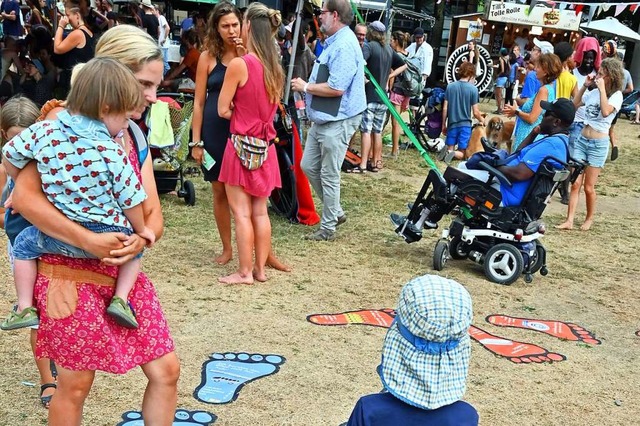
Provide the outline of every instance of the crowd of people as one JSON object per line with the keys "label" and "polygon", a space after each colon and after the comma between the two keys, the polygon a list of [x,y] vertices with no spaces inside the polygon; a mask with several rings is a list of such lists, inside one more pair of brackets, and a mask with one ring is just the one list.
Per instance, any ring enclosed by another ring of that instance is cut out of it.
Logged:
{"label": "crowd of people", "polygon": [[[197,13],[184,20],[179,31],[184,47],[181,64],[169,70],[166,45],[171,29],[160,9],[147,0],[131,7],[132,25],[123,24],[108,0],[102,0],[94,10],[83,0],[67,0],[56,19],[39,3],[30,2],[30,13],[24,17],[14,0],[2,2],[4,41],[0,94],[6,101],[0,116],[3,156],[0,173],[5,211],[2,222],[8,236],[18,303],[0,326],[4,331],[33,326],[32,342],[41,378],[41,401],[49,410],[49,425],[81,424],[83,406],[97,370],[120,374],[140,365],[148,381],[141,409],[147,424],[168,425],[173,421],[180,368],[169,329],[152,283],[140,269],[142,253],[163,236],[163,220],[147,144],[137,123],[155,98],[159,86],[194,90],[192,153],[213,193],[213,213],[223,247],[215,261],[222,266],[233,258],[231,219],[234,223],[239,269],[218,279],[224,284],[251,284],[268,280],[267,267],[290,271],[273,253],[267,198],[282,183],[275,145],[274,116],[281,102],[287,66],[295,68],[290,89],[304,96],[306,118],[312,123],[305,137],[301,167],[322,204],[321,226],[305,238],[315,241],[332,241],[347,217],[341,203],[341,165],[354,133],[361,131],[362,161],[355,173],[378,172],[383,169],[382,138],[386,108],[384,96],[365,75],[365,65],[399,113],[407,109],[411,95],[403,82],[411,78],[409,60],[417,58],[417,77],[423,84],[432,73],[433,53],[422,28],[414,29],[412,44],[409,34],[396,30],[387,44],[385,25],[379,20],[350,29],[354,13],[348,0],[326,0],[317,18],[301,26],[300,38],[293,41],[295,15],[283,22],[280,12],[255,1],[244,11],[225,1],[216,4],[206,20]],[[585,36],[573,47],[565,42],[515,40],[513,47],[500,50],[496,88],[497,113],[516,118],[512,159],[499,169],[516,184],[500,188],[505,206],[519,204],[539,164],[547,154],[589,162],[587,169],[572,186],[567,219],[559,228],[572,229],[581,186],[586,195],[587,217],[581,228],[588,231],[595,219],[595,186],[616,135],[612,131],[625,92],[634,89],[613,44]],[[388,417],[406,425],[427,422],[477,425],[478,413],[463,401],[470,353],[468,330],[472,317],[471,298],[461,284],[431,275],[412,280],[403,288],[395,321],[387,332],[379,373],[386,392],[361,398],[351,416],[348,425],[388,424]],[[458,70],[458,81],[446,87],[443,114],[446,160],[464,159],[473,117],[482,122],[475,79],[480,51],[473,39],[468,46],[468,59]],[[392,120],[392,157],[398,156],[399,125]],[[515,82],[520,71],[528,68],[521,94]],[[55,361],[57,378],[51,375],[49,359]],[[426,225],[439,221],[435,210]],[[298,53],[289,65],[294,45]]]}

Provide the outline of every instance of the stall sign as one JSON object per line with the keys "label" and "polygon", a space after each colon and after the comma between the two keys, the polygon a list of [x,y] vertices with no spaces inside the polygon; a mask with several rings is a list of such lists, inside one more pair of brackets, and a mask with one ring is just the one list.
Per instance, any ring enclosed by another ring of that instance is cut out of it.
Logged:
{"label": "stall sign", "polygon": [[562,30],[577,31],[580,25],[582,12],[577,14],[572,10],[560,10],[549,8],[539,4],[534,7],[528,14],[530,6],[525,4],[509,3],[497,1],[492,1],[486,15],[488,20],[520,25],[532,25],[546,27],[551,27]]}
{"label": "stall sign", "polygon": [[480,40],[483,34],[483,26],[482,22],[472,21],[473,22],[469,22],[467,36],[467,41],[472,40]]}

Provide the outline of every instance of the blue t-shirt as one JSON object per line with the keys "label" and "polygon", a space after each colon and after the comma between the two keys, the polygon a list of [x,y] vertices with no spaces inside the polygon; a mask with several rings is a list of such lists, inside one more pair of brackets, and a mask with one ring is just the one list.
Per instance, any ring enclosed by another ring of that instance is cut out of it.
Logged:
{"label": "blue t-shirt", "polygon": [[536,93],[540,90],[542,84],[537,78],[535,70],[528,72],[525,78],[522,91],[520,97],[524,99],[535,97]]}
{"label": "blue t-shirt", "polygon": [[392,425],[415,426],[435,425],[440,426],[478,426],[479,416],[474,407],[463,401],[458,401],[452,404],[433,410],[426,410],[406,404],[389,393],[372,394],[360,398],[350,416],[347,426],[388,426]]}
{"label": "blue t-shirt", "polygon": [[519,66],[517,62],[516,62],[510,66],[510,68],[509,81],[512,83],[516,81],[517,75],[517,71]]}
{"label": "blue t-shirt", "polygon": [[13,0],[6,0],[2,2],[0,10],[8,14],[15,12],[16,19],[14,20],[5,19],[3,22],[3,30],[4,34],[9,36],[18,37],[22,36],[23,31],[22,26],[20,23],[20,7],[17,1]]}
{"label": "blue t-shirt", "polygon": [[465,126],[472,126],[471,110],[474,105],[478,104],[479,100],[478,90],[475,85],[466,81],[457,81],[448,85],[445,92],[445,99],[448,103],[447,126],[450,129]]}
{"label": "blue t-shirt", "polygon": [[[568,153],[568,136],[564,134],[555,134],[555,135],[544,137],[532,143],[514,154],[505,166],[516,166],[522,162],[531,170],[535,173],[542,162],[547,156],[552,156],[566,162]],[[502,206],[519,206],[534,177],[524,181],[513,182],[513,186],[500,185],[500,189],[502,196]]]}

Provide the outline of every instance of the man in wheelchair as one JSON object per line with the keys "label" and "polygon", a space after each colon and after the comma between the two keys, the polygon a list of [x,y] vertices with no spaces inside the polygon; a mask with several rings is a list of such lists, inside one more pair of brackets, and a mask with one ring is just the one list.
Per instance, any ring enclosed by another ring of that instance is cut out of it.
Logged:
{"label": "man in wheelchair", "polygon": [[[575,108],[572,102],[566,99],[559,99],[552,103],[541,101],[542,108],[546,111],[542,121],[523,142],[517,151],[510,155],[485,145],[485,152],[476,154],[465,163],[460,163],[459,168],[447,167],[443,176],[434,170],[430,171],[408,215],[391,214],[391,220],[397,227],[396,232],[410,243],[422,239],[422,229],[436,229],[441,218],[451,213],[456,216],[449,229],[445,230],[434,255],[434,269],[441,270],[447,258],[461,259],[469,257],[483,264],[491,248],[501,241],[507,241],[514,249],[502,247],[513,255],[520,267],[515,279],[524,271],[529,279],[532,270],[544,266],[544,249],[536,250],[539,245],[537,240],[544,232],[544,225],[538,221],[550,197],[561,182],[568,178],[573,180],[582,172],[582,167],[575,167],[573,172],[569,171],[568,130],[574,119]],[[498,282],[493,276],[489,279]]]}

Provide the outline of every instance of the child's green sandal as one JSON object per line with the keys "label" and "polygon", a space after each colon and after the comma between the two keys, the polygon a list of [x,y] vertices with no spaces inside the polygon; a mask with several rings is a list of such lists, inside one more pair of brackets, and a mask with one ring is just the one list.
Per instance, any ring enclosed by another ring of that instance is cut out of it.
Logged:
{"label": "child's green sandal", "polygon": [[28,327],[35,326],[39,324],[39,318],[35,307],[30,307],[26,308],[19,313],[17,311],[17,306],[15,306],[8,316],[0,325],[0,329],[5,330],[13,330]]}
{"label": "child's green sandal", "polygon": [[118,296],[114,296],[111,301],[110,305],[107,309],[107,313],[120,325],[124,327],[133,329],[138,328],[138,324],[132,311],[127,302]]}

